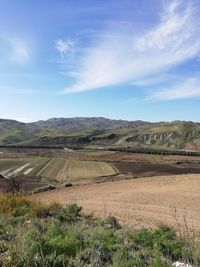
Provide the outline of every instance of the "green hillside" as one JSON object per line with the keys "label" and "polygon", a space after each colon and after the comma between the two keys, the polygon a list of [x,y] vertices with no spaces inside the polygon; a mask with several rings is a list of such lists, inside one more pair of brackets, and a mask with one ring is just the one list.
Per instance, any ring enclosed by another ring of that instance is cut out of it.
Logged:
{"label": "green hillside", "polygon": [[200,124],[198,123],[181,121],[153,123],[137,121],[112,120],[104,118],[55,118],[49,120],[32,123],[23,123],[12,120],[0,120],[0,145],[11,145],[15,144],[26,145],[52,145],[75,146],[79,145],[84,146],[135,146],[171,149],[200,150]]}

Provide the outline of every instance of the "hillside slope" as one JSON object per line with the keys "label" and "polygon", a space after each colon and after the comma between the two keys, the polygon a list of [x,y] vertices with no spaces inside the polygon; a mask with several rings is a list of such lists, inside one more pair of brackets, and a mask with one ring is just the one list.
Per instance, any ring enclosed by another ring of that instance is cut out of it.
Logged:
{"label": "hillside slope", "polygon": [[50,145],[77,146],[81,145],[100,146],[137,146],[157,148],[195,150],[200,150],[200,124],[198,123],[181,121],[153,123],[138,121],[112,120],[99,117],[101,118],[55,118],[44,121],[40,121],[32,123],[23,123],[12,120],[0,120],[0,144],[3,145],[15,144],[38,145]]}
{"label": "hillside slope", "polygon": [[170,123],[163,122],[151,125],[140,127],[121,138],[117,143],[124,146],[141,146],[159,148],[179,149],[192,150],[200,150],[200,124],[191,122],[179,121],[175,121]]}

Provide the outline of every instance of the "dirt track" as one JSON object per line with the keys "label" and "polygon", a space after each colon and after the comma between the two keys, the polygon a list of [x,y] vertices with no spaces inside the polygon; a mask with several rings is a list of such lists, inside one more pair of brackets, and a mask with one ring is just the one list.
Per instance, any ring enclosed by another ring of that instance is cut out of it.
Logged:
{"label": "dirt track", "polygon": [[116,216],[121,222],[138,227],[155,227],[162,223],[177,226],[179,222],[182,226],[186,224],[191,228],[200,228],[200,175],[196,174],[192,175],[163,176],[120,181],[110,182],[80,186],[74,186],[70,188],[64,188],[49,192],[41,193],[31,197],[45,203],[54,202],[56,201],[63,204],[70,203],[76,203],[83,206],[83,211],[87,213],[102,217],[110,215]]}

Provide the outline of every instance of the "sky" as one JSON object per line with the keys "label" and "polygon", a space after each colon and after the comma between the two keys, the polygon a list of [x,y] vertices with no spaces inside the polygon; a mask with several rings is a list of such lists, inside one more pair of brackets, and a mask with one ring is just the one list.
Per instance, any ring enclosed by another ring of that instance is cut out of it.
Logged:
{"label": "sky", "polygon": [[42,120],[55,117],[103,117],[115,119],[158,121],[186,120],[200,122],[200,0],[67,0],[0,0],[0,118],[7,118],[27,122]]}

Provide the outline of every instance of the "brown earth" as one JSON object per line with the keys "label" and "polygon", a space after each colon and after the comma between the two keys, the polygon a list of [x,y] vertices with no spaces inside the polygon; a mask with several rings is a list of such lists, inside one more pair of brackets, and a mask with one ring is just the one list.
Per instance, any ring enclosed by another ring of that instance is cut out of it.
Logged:
{"label": "brown earth", "polygon": [[[31,176],[27,175],[25,176],[15,177],[15,180],[16,182],[19,186],[19,193],[24,193],[28,191],[32,191],[35,188],[42,187],[46,185],[46,184],[41,178],[36,176]],[[15,187],[13,187],[12,183],[13,182],[8,179],[5,179],[7,180],[1,178],[0,181],[0,194],[3,193],[11,193],[14,188],[15,190]]]}
{"label": "brown earth", "polygon": [[182,164],[182,161],[178,164],[157,164],[149,162],[145,161],[147,162],[125,162],[115,163],[114,166],[122,173],[130,173],[135,177],[142,177],[157,176],[162,175],[160,176],[167,175],[190,174],[200,174],[200,166],[199,164],[195,164],[191,162]]}
{"label": "brown earth", "polygon": [[123,223],[136,227],[156,227],[160,224],[165,224],[177,227],[181,226],[182,229],[200,229],[200,175],[194,174],[190,175],[162,176],[157,177],[143,178],[95,184],[90,184],[82,186],[74,186],[70,188],[64,188],[53,191],[37,194],[30,197],[34,199],[38,200],[44,203],[57,202],[62,204],[73,203],[77,203],[83,207],[83,212],[96,216],[105,217],[109,215],[115,216]]}

